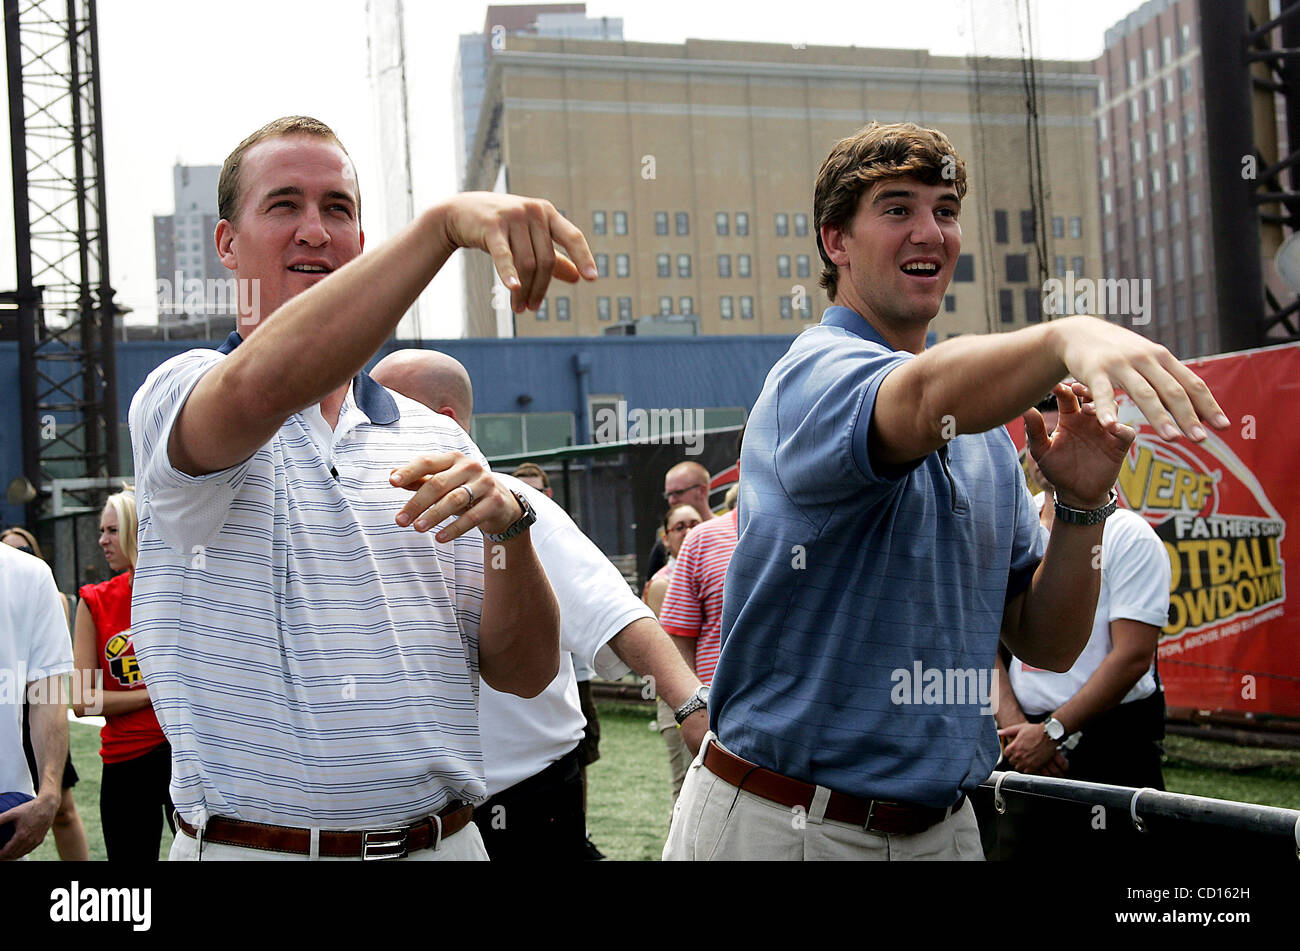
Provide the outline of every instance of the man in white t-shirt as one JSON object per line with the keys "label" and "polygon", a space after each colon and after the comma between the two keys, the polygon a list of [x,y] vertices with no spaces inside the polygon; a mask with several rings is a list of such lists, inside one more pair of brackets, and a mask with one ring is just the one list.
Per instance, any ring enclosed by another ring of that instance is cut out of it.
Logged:
{"label": "man in white t-shirt", "polygon": [[[996,717],[1005,745],[1004,757],[1016,771],[1128,786],[1164,789],[1160,761],[1164,724],[1163,693],[1157,680],[1154,661],[1159,631],[1167,622],[1172,567],[1163,543],[1145,519],[1130,510],[1118,509],[1105,521],[1100,555],[1101,587],[1090,638],[1074,665],[1063,674],[1040,670],[1012,656],[1008,677],[999,676],[1001,692]],[[1053,489],[1029,456],[1030,476],[1046,489],[1038,498],[1044,530],[1050,530],[1053,517]],[[1058,420],[1053,396],[1039,406],[1050,434]]]}
{"label": "man in white t-shirt", "polygon": [[[35,798],[0,812],[0,827],[12,824],[12,837],[0,851],[0,860],[18,859],[41,844],[53,821],[62,797],[62,780],[68,748],[68,732],[63,685],[64,676],[74,668],[67,622],[52,573],[44,562],[7,545],[0,545],[0,676],[10,681],[0,685],[5,700],[0,705],[0,794],[17,793]],[[39,792],[34,789],[22,745],[23,691],[30,700],[30,730],[41,778]]]}
{"label": "man in white t-shirt", "polygon": [[[505,691],[533,697],[554,678],[560,661],[558,608],[527,534],[533,517],[522,499],[494,479],[472,441],[447,421],[375,384],[362,369],[389,337],[408,308],[458,247],[488,251],[517,311],[539,306],[552,277],[596,279],[594,261],[583,237],[549,202],[492,193],[461,193],[424,211],[386,243],[364,255],[357,176],[349,156],[327,125],[306,117],[286,117],[253,133],[228,156],[218,183],[217,255],[238,283],[239,328],[221,352],[190,350],[155,369],[132,402],[130,418],[140,511],[139,558],[134,582],[133,631],[138,658],[173,755],[171,794],[180,818],[173,859],[487,858],[467,805],[485,794],[476,709],[479,680]],[[507,554],[505,567],[485,572],[485,537]]]}
{"label": "man in white t-shirt", "polygon": [[[588,857],[578,753],[585,726],[573,664],[562,661],[558,675],[539,696],[526,700],[484,687],[480,693],[480,720],[489,799],[477,808],[475,817],[492,860],[547,857],[580,860]],[[694,755],[707,729],[707,710],[695,700],[700,683],[645,604],[633,594],[617,569],[546,493],[500,473],[496,478],[527,495],[538,516],[531,538],[561,607],[561,648],[611,680],[632,669],[650,678],[661,697],[681,714],[682,737]],[[473,406],[468,374],[458,360],[435,351],[403,349],[387,356],[372,369],[373,379],[455,421],[468,431]],[[490,571],[494,552],[485,559]]]}

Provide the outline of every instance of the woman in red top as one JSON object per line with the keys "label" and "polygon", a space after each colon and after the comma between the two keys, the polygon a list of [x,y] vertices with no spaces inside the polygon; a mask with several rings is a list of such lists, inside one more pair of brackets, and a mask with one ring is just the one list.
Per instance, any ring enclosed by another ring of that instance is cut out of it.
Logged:
{"label": "woman in red top", "polygon": [[169,796],[170,749],[153,710],[131,639],[131,591],[136,552],[137,519],[134,492],[129,488],[108,498],[101,516],[99,542],[111,570],[121,573],[106,582],[81,587],[74,639],[74,657],[84,689],[74,698],[73,709],[78,716],[101,712],[107,722],[101,731],[103,766],[100,799],[102,831],[109,860],[158,861],[163,818],[171,824],[172,807]]}

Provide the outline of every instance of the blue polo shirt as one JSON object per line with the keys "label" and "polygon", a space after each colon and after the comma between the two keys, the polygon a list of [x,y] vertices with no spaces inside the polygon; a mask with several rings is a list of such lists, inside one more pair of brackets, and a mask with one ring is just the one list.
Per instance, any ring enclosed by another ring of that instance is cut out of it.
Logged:
{"label": "blue polo shirt", "polygon": [[1005,602],[1026,587],[1044,551],[1035,509],[1006,429],[958,437],[901,473],[876,473],[868,454],[868,430],[879,386],[887,374],[913,356],[892,349],[865,319],[846,307],[830,307],[819,326],[804,331],[770,373],[748,421],[741,459],[738,544],[730,565],[724,597],[722,650],[710,697],[711,727],[726,747],[745,759],[788,776],[859,796],[946,806],[989,776],[999,752],[991,708],[997,696],[991,676]]}

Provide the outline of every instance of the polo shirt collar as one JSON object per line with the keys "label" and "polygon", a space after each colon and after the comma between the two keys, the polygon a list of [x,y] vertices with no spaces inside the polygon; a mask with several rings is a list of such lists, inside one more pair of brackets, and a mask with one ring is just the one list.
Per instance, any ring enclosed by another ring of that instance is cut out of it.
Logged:
{"label": "polo shirt collar", "polygon": [[[382,386],[373,380],[364,369],[352,379],[352,393],[357,406],[363,411],[372,423],[380,425],[388,425],[397,421],[400,416],[396,403],[391,394]],[[244,341],[238,331],[232,331],[224,343],[218,348],[218,352],[228,355]]]}
{"label": "polo shirt collar", "polygon": [[821,324],[837,327],[843,329],[864,339],[879,344],[892,352],[896,349],[887,341],[883,337],[869,321],[850,308],[839,305],[831,305],[824,313]]}

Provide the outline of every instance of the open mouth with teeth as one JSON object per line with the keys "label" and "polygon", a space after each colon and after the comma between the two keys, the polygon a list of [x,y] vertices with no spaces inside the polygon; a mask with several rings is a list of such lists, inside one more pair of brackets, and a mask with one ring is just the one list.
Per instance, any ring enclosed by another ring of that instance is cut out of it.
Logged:
{"label": "open mouth with teeth", "polygon": [[320,265],[301,264],[288,267],[292,272],[311,274],[327,274],[332,272],[330,268]]}
{"label": "open mouth with teeth", "polygon": [[937,264],[930,262],[913,262],[900,267],[903,273],[914,276],[925,277],[933,277],[937,275],[939,268]]}

